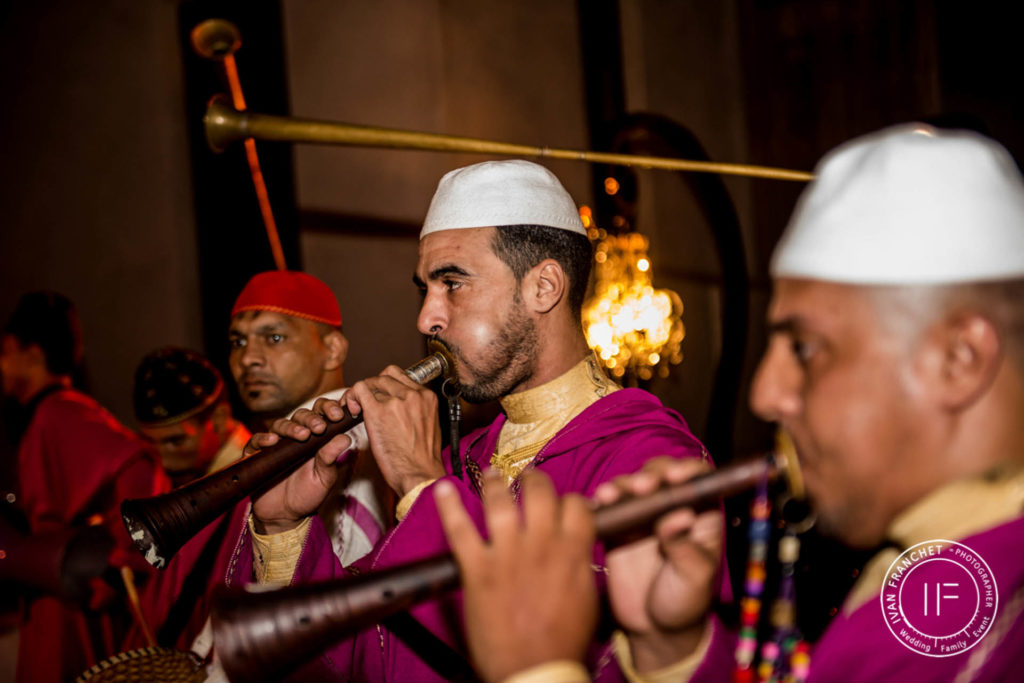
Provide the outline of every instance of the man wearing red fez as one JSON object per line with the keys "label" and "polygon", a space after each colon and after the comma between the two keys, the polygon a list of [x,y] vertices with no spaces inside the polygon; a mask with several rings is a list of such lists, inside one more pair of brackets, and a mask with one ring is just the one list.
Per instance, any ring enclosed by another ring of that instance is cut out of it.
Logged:
{"label": "man wearing red fez", "polygon": [[[338,302],[326,284],[305,272],[270,271],[256,274],[241,291],[234,305],[228,333],[230,346],[229,365],[243,403],[252,415],[254,426],[265,429],[276,420],[311,405],[318,397],[340,398],[344,393],[343,365],[348,349]],[[193,651],[205,659],[212,645],[208,616],[213,589],[224,586],[226,575],[237,565],[238,537],[250,537],[257,558],[246,563],[247,571],[262,583],[287,583],[292,574],[271,558],[302,550],[299,543],[272,534],[274,520],[250,516],[250,502],[246,500],[184,545],[143,598],[143,608],[155,632],[158,645]],[[332,556],[345,567],[370,551],[391,520],[392,498],[367,447],[366,432],[361,426],[349,432],[354,445],[339,462],[338,476],[328,494],[305,512],[316,517],[326,531]],[[133,633],[125,648],[142,647],[141,633]],[[196,382],[200,373],[191,373],[191,382]]]}
{"label": "man wearing red fez", "polygon": [[[230,351],[229,364],[243,403],[251,411],[257,426],[266,430],[274,420],[289,416],[299,408],[309,408],[317,398],[339,399],[346,392],[342,368],[348,352],[348,342],[342,331],[342,318],[338,302],[327,285],[307,273],[292,271],[270,271],[256,274],[243,289],[233,306],[229,334]],[[366,448],[366,430],[361,426],[352,431],[354,452],[347,458],[336,483],[319,511],[339,561],[345,566],[369,552],[388,525],[391,515],[391,496]],[[264,533],[274,520],[253,520],[256,543],[275,540]],[[256,567],[257,574],[271,582],[290,579],[290,574],[278,578],[275,565]]]}
{"label": "man wearing red fez", "polygon": [[255,275],[243,289],[233,306],[229,331],[230,366],[243,402],[252,414],[257,426],[267,428],[275,419],[287,416],[305,401],[343,386],[342,370],[349,343],[341,331],[341,314],[335,297],[324,283],[305,273],[289,271],[270,271]]}

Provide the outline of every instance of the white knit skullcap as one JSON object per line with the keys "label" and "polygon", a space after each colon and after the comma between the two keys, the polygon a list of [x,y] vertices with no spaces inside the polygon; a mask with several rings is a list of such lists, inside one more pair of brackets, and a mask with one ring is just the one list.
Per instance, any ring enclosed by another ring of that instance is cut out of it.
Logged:
{"label": "white knit skullcap", "polygon": [[933,285],[1024,278],[1024,183],[1012,158],[1001,145],[975,132],[939,130],[921,124],[904,124],[853,140],[828,153],[816,168],[816,178],[803,193],[772,258],[772,277],[803,278],[863,285]]}
{"label": "white knit skullcap", "polygon": [[420,235],[420,239],[434,231],[527,224],[545,226],[586,234],[574,202],[557,178],[543,166],[523,160],[505,160],[484,162],[451,171],[442,178],[434,195]]}

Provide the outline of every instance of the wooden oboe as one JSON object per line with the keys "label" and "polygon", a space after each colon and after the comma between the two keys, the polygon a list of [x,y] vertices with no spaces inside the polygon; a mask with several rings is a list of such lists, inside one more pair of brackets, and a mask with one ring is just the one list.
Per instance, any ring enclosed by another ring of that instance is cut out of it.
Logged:
{"label": "wooden oboe", "polygon": [[[284,440],[228,467],[199,479],[169,493],[150,498],[125,500],[121,506],[122,517],[131,537],[148,562],[161,570],[182,545],[221,515],[247,496],[269,487],[282,480],[314,456],[317,451],[333,437],[348,431],[362,421],[362,416],[352,416],[345,407],[342,420],[329,423],[325,431],[304,441]],[[455,363],[448,350],[440,341],[432,339],[428,343],[430,355],[406,369],[405,373],[418,384],[424,384],[442,375],[455,381]]]}

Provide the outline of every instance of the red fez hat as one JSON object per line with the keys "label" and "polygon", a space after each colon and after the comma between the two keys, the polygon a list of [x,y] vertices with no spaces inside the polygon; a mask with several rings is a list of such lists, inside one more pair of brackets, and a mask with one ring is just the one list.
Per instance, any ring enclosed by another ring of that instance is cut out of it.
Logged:
{"label": "red fez hat", "polygon": [[259,273],[252,277],[237,298],[231,313],[232,317],[244,311],[271,311],[323,323],[335,327],[340,327],[342,323],[339,305],[334,295],[325,283],[304,272],[276,270]]}

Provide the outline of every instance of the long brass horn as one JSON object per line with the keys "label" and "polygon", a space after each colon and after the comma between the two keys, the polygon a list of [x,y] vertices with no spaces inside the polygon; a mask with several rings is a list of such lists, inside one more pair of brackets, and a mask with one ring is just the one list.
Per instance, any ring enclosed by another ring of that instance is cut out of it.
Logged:
{"label": "long brass horn", "polygon": [[[276,680],[333,644],[420,602],[459,586],[459,571],[451,554],[442,554],[404,565],[347,579],[306,584],[264,592],[233,592],[219,596],[211,613],[216,651],[230,680],[247,681]],[[694,478],[686,482],[662,488],[649,495],[626,499],[595,510],[596,537],[603,540],[627,538],[649,531],[654,520],[675,508],[712,506],[724,498],[752,488],[765,479],[774,480],[782,476],[792,496],[802,496],[803,489],[794,452],[781,448],[771,455],[741,462]]]}
{"label": "long brass horn", "polygon": [[[122,517],[132,539],[149,563],[162,570],[182,545],[245,497],[279,482],[315,455],[318,449],[332,438],[349,430],[361,422],[363,417],[350,415],[346,407],[344,417],[337,422],[330,423],[323,434],[312,436],[305,441],[283,440],[250,457],[168,493],[150,498],[125,500],[121,506]],[[447,348],[440,341],[432,340],[428,344],[431,354],[405,370],[406,374],[420,385],[441,376],[455,380],[455,363]]]}
{"label": "long brass horn", "polygon": [[709,162],[648,156],[563,149],[498,142],[472,138],[271,115],[238,110],[232,107],[225,96],[218,95],[211,99],[204,119],[207,141],[214,151],[220,152],[236,141],[249,138],[267,141],[475,153],[491,155],[571,160],[669,170],[703,172],[796,181],[813,180],[813,174],[801,171],[750,165]]}

